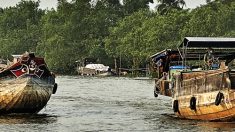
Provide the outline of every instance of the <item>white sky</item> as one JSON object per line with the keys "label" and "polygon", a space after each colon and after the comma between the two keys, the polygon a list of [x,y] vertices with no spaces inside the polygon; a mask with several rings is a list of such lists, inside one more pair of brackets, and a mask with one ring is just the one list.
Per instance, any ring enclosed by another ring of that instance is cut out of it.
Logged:
{"label": "white sky", "polygon": [[[206,0],[185,0],[186,4],[187,5],[183,8],[187,8],[185,9],[190,8],[195,8],[201,5],[206,4]],[[157,0],[154,0],[154,3],[149,3],[150,10],[155,10],[155,6],[158,4]]]}
{"label": "white sky", "polygon": [[[57,4],[57,0],[39,0],[41,1],[40,6],[40,8],[44,9],[49,8],[47,9],[56,8]],[[186,4],[187,7],[185,8],[194,8],[201,5],[201,4],[205,4],[206,2],[206,0],[185,0]],[[0,7],[4,8],[10,6],[14,6],[21,0],[0,0]],[[67,0],[70,1],[72,0]],[[34,0],[36,1],[38,0]]]}
{"label": "white sky", "polygon": [[[206,4],[206,0],[185,0],[186,4],[186,8],[195,8],[201,5]],[[2,0],[0,0],[0,1],[1,1]]]}

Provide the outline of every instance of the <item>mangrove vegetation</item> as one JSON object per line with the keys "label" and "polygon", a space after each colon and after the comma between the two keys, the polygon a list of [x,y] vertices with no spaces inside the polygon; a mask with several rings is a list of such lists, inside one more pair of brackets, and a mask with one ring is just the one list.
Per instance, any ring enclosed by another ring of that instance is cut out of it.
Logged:
{"label": "mangrove vegetation", "polygon": [[185,36],[222,37],[235,37],[235,2],[232,0],[220,0],[210,1],[205,5],[192,9],[186,9],[184,0],[157,0],[160,2],[155,11],[150,11],[148,4],[153,0],[125,0],[121,3],[117,0],[100,0],[96,1],[80,0],[72,0],[72,3],[65,0],[58,0],[57,8],[44,10],[39,8],[40,1],[30,1],[22,0],[16,6],[4,8],[0,8],[0,57],[6,59],[10,59],[12,54],[20,54],[26,51],[31,51],[45,58],[49,68],[56,73],[63,74],[71,74],[75,72],[76,62],[84,60],[84,58],[96,58],[98,62],[115,68],[115,64],[124,68],[137,69],[145,66],[149,60],[149,56],[157,52],[166,48],[175,48]]}

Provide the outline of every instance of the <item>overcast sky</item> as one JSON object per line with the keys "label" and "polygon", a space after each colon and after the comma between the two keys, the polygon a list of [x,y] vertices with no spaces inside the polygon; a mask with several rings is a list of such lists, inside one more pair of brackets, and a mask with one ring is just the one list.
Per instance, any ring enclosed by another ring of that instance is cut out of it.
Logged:
{"label": "overcast sky", "polygon": [[[49,8],[47,9],[56,8],[57,4],[57,0],[39,0],[41,1],[40,6],[40,8],[44,9]],[[201,5],[201,4],[205,4],[206,2],[206,0],[185,0],[187,8],[194,8]],[[14,6],[21,0],[0,0],[0,7],[4,8],[10,6]],[[67,0],[70,1],[72,0]],[[36,1],[38,0],[34,0]]]}

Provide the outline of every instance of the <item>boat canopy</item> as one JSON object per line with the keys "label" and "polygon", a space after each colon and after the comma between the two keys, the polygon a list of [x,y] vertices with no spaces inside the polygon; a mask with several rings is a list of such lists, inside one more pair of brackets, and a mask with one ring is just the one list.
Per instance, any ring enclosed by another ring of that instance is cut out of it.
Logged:
{"label": "boat canopy", "polygon": [[209,47],[218,48],[235,48],[235,38],[228,38],[212,37],[185,37],[182,43],[181,43],[180,47],[195,48],[205,48]]}
{"label": "boat canopy", "polygon": [[[170,58],[171,63],[173,61],[181,61],[182,59],[179,51],[175,50],[170,50],[172,51],[168,51],[166,55],[166,53],[156,54],[155,54],[151,56],[153,62],[156,62],[161,59],[165,60],[166,58]],[[190,51],[190,49],[187,53],[187,60],[203,60],[204,56],[205,52],[206,54],[205,50],[198,50]],[[215,56],[221,58],[219,59],[225,60],[235,58],[235,50],[234,52],[224,51],[216,51],[214,54]]]}
{"label": "boat canopy", "polygon": [[[178,50],[168,49],[164,49],[166,50],[163,50],[149,57],[151,58],[153,62],[157,62],[158,60],[163,59],[163,60],[170,59],[168,60],[172,62],[177,61],[182,61],[182,57],[181,55],[182,51]],[[187,54],[187,58],[190,60],[194,60],[203,59],[204,53],[205,55],[205,50],[197,51],[199,50],[195,51],[196,50],[192,51],[189,50]],[[218,53],[215,53],[220,55],[221,55],[221,54],[219,51]],[[228,55],[226,54],[222,54],[223,55]]]}
{"label": "boat canopy", "polygon": [[154,58],[159,59],[166,56],[167,52],[172,50],[170,49],[167,49],[163,50],[159,52],[154,54],[155,55],[150,56],[150,58]]}
{"label": "boat canopy", "polygon": [[214,52],[214,54],[217,59],[224,60],[228,63],[234,59],[235,57],[235,38],[225,38],[205,37],[185,37],[183,41],[180,46],[183,48],[173,49],[166,49],[159,52],[151,56],[150,57],[154,63],[156,63],[161,59],[169,66],[171,66],[167,64],[171,63],[175,64],[179,64],[179,62],[183,60],[182,65],[187,65],[184,63],[187,59],[187,61],[192,60],[203,60],[208,47],[209,47],[213,48]]}
{"label": "boat canopy", "polygon": [[163,50],[149,57],[152,58],[152,61],[156,62],[161,59],[166,59],[168,56],[173,62],[173,60],[177,61],[180,60],[180,56],[178,55],[180,55],[178,50],[167,49]]}
{"label": "boat canopy", "polygon": [[180,51],[182,51],[182,54],[186,54],[182,56],[184,56],[188,59],[186,60],[190,60],[193,58],[198,58],[203,59],[204,54],[206,53],[206,49],[210,47],[213,48],[214,52],[214,55],[220,59],[225,60],[231,60],[235,58],[235,38],[229,38],[211,37],[185,37],[183,41],[180,46],[180,47],[184,48]]}

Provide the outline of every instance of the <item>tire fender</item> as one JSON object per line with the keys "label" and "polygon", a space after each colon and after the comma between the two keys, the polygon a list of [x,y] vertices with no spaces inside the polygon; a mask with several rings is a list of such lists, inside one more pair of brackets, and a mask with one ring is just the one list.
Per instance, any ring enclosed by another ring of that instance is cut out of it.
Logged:
{"label": "tire fender", "polygon": [[179,104],[178,100],[174,100],[173,103],[173,108],[174,112],[179,112]]}
{"label": "tire fender", "polygon": [[224,94],[221,92],[219,92],[216,97],[215,101],[215,105],[218,106],[221,102],[224,97]]}
{"label": "tire fender", "polygon": [[56,82],[54,85],[52,94],[55,94],[57,90],[58,85],[57,84]]}
{"label": "tire fender", "polygon": [[190,102],[190,108],[191,110],[195,110],[196,112],[196,97],[191,97]]}

